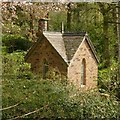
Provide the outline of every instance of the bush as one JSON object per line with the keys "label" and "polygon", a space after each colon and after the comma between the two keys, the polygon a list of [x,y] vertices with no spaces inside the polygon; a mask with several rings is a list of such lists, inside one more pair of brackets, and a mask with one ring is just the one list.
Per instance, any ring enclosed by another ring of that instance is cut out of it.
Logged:
{"label": "bush", "polygon": [[[23,56],[27,53],[25,52],[12,52],[14,53],[4,55],[3,58],[3,66],[4,70],[3,75],[3,91],[2,89],[3,94],[2,101],[3,99],[2,105],[3,103],[2,117],[3,119],[7,119],[16,118],[16,119],[23,118],[27,118],[38,119],[42,118],[55,119],[61,118],[62,119],[70,119],[68,118],[77,119],[96,119],[94,118],[101,119],[101,118],[108,119],[119,119],[120,115],[119,113],[120,109],[118,106],[119,104],[114,95],[110,96],[106,96],[100,93],[96,90],[86,91],[87,92],[82,92],[71,85],[65,83],[66,79],[61,80],[57,77],[56,79],[41,79],[41,77],[34,75],[30,70],[30,65],[24,62],[24,58]],[[28,113],[29,113],[28,115],[24,115]],[[31,111],[32,113],[30,114]]]}
{"label": "bush", "polygon": [[38,111],[33,114],[23,117],[26,118],[38,119],[43,118],[54,118],[54,119],[59,118],[63,118],[70,119],[68,118],[77,119],[89,119],[89,118],[93,119],[97,118],[99,119],[104,118],[111,119],[109,118],[114,118],[114,119],[119,117],[119,110],[118,103],[114,97],[110,98],[107,98],[101,95],[99,92],[95,91],[89,91],[85,93],[83,93],[74,89],[71,88],[73,87],[63,85],[59,80],[57,81],[37,79],[31,80],[29,81],[24,79],[20,81],[14,80],[4,80],[3,83],[3,108],[14,105],[18,103],[19,103],[19,105],[10,109],[4,110],[3,111],[3,117],[4,119],[13,118],[17,116],[20,116],[33,111],[38,110]]}
{"label": "bush", "polygon": [[119,99],[120,99],[120,95],[119,97],[120,92],[118,91],[120,91],[119,88],[120,82],[118,78],[118,63],[114,62],[113,63],[109,68],[105,69],[99,70],[99,73],[98,86],[100,90],[100,92],[104,92],[110,94],[110,95],[114,95]]}
{"label": "bush", "polygon": [[19,35],[5,35],[2,37],[2,40],[3,46],[7,46],[6,47],[7,50],[5,50],[9,53],[13,53],[12,52],[17,50],[21,50],[25,51],[29,49],[32,44],[33,43],[24,37]]}
{"label": "bush", "polygon": [[31,72],[31,68],[30,64],[24,62],[24,55],[27,53],[25,52],[14,52],[9,54],[3,55],[3,78],[6,79],[10,79],[8,78],[15,79],[28,79],[33,78],[33,73]]}

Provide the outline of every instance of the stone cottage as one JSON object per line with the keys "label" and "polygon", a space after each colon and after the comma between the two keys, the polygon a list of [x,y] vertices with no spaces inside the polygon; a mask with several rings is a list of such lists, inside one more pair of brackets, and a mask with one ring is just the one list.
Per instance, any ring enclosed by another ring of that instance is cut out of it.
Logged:
{"label": "stone cottage", "polygon": [[39,34],[38,39],[33,45],[30,49],[25,57],[26,62],[31,63],[31,70],[35,72],[43,75],[44,78],[46,74],[50,68],[54,68],[58,70],[60,73],[61,74],[67,76],[69,82],[81,88],[91,88],[96,86],[97,85],[98,67],[98,61],[94,47],[88,36],[85,32],[75,33],[66,32],[68,33],[63,32],[49,32],[47,31],[48,27],[46,21],[43,19],[39,21],[40,23],[40,28],[38,29],[42,30],[41,34]]}

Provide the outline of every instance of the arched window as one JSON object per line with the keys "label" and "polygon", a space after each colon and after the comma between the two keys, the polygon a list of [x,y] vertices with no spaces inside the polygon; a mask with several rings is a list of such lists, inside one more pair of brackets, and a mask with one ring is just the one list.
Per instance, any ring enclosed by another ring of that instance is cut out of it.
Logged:
{"label": "arched window", "polygon": [[85,59],[82,60],[81,69],[81,85],[86,85],[86,63]]}
{"label": "arched window", "polygon": [[44,80],[46,77],[46,75],[48,71],[48,63],[46,59],[43,59],[43,64],[42,75]]}

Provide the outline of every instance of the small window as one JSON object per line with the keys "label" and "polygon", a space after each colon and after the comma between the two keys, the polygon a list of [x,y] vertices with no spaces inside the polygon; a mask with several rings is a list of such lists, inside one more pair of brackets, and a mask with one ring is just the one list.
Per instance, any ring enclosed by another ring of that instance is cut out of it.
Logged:
{"label": "small window", "polygon": [[86,63],[85,59],[82,60],[81,71],[81,85],[86,85]]}
{"label": "small window", "polygon": [[43,61],[43,65],[42,74],[44,80],[46,77],[46,75],[48,71],[48,63],[46,59],[44,59]]}

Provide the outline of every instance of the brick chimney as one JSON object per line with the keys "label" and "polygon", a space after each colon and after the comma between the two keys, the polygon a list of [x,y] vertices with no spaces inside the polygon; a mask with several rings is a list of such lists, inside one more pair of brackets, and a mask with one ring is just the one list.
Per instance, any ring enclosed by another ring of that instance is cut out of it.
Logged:
{"label": "brick chimney", "polygon": [[48,23],[49,19],[47,18],[43,18],[39,20],[38,23],[38,31],[44,32],[42,31],[48,31]]}

